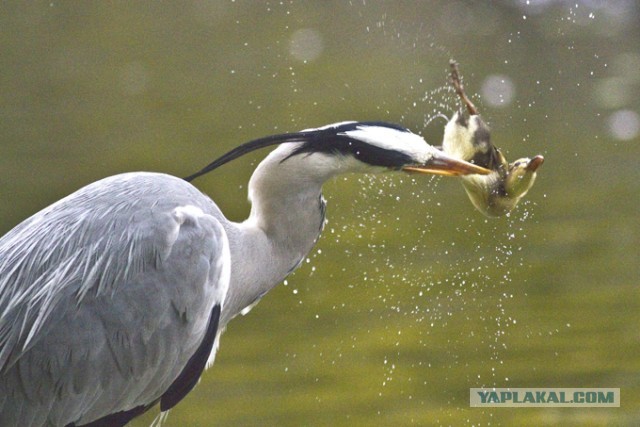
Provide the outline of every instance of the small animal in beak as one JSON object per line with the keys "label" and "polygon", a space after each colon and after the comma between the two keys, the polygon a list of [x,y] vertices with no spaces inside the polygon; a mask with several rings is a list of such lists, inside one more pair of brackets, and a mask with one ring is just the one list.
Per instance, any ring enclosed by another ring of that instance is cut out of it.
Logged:
{"label": "small animal in beak", "polygon": [[543,156],[539,155],[532,158],[521,158],[509,164],[501,152],[491,141],[490,129],[480,117],[477,109],[466,96],[460,79],[456,61],[451,61],[451,77],[453,87],[467,108],[468,116],[461,112],[455,113],[445,128],[442,147],[444,152],[452,156],[491,170],[492,174],[484,175],[469,175],[461,177],[462,183],[473,205],[486,216],[493,217],[503,216],[512,211],[533,185],[535,181],[537,171],[544,161]]}

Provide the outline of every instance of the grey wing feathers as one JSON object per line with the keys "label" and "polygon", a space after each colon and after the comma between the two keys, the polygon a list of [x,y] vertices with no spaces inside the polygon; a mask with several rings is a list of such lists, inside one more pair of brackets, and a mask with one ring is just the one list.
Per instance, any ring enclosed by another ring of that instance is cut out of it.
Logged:
{"label": "grey wing feathers", "polygon": [[[10,364],[17,350],[27,348],[30,342],[41,330],[62,296],[70,292],[76,295],[77,303],[81,302],[88,292],[92,292],[94,296],[115,291],[117,286],[139,273],[157,264],[170,248],[177,231],[167,233],[164,229],[161,238],[165,242],[152,242],[157,239],[150,228],[142,223],[147,212],[130,213],[130,204],[108,198],[99,193],[94,199],[88,194],[80,193],[69,199],[64,199],[24,222],[4,236],[0,245],[0,367]],[[170,224],[170,218],[159,218],[157,214],[153,221],[160,220],[164,223],[154,227],[160,229]]]}
{"label": "grey wing feathers", "polygon": [[0,239],[0,425],[11,425],[7,421],[28,425],[84,423],[157,400],[179,374],[204,337],[212,308],[222,303],[228,286],[230,257],[225,233],[218,220],[211,216],[217,209],[208,198],[185,182],[167,175],[138,173],[116,176],[92,184],[61,200],[23,222]]}

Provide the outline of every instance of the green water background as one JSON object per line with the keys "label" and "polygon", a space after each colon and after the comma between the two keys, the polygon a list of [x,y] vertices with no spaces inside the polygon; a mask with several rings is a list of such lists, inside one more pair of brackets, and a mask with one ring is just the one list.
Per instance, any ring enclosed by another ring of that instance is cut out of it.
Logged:
{"label": "green water background", "polygon": [[[272,292],[247,316],[232,321],[224,335],[216,362],[199,385],[169,416],[166,426],[262,425],[640,425],[639,177],[640,138],[616,135],[615,113],[630,111],[621,126],[631,126],[640,109],[640,6],[635,2],[494,1],[208,2],[51,2],[2,2],[0,10],[0,232],[6,232],[24,218],[87,183],[120,172],[146,169],[185,176],[241,142],[273,133],[298,130],[344,120],[382,120],[401,123],[438,145],[445,120],[428,120],[439,112],[450,116],[458,104],[447,87],[447,59],[458,59],[468,89],[509,160],[541,153],[547,159],[525,203],[507,219],[487,220],[474,210],[456,180],[396,175],[342,177],[325,184],[329,222],[309,261]],[[622,407],[613,409],[469,409],[469,387],[620,387]],[[247,216],[246,182],[263,153],[255,153],[196,182],[234,220]],[[497,75],[498,91],[513,83],[502,106],[482,99],[482,83]],[[156,414],[150,414],[131,425],[147,426]]]}

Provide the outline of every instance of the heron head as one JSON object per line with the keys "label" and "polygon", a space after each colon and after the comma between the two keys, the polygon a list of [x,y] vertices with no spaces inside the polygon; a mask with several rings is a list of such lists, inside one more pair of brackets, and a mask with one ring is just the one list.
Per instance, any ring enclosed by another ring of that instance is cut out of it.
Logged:
{"label": "heron head", "polygon": [[300,139],[287,148],[288,152],[280,162],[284,164],[294,158],[303,161],[309,158],[309,166],[327,169],[327,173],[335,173],[356,171],[399,170],[411,173],[422,173],[453,176],[473,174],[489,174],[489,170],[448,155],[426,143],[423,138],[398,125],[381,122],[342,122],[315,129],[310,129],[300,132]]}

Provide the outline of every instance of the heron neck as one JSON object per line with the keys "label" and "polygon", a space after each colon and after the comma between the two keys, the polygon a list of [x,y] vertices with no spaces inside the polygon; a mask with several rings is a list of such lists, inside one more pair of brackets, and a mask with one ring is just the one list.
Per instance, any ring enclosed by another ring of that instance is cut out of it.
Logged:
{"label": "heron neck", "polygon": [[233,317],[249,308],[271,289],[278,284],[303,261],[319,237],[324,221],[324,203],[321,192],[321,183],[311,184],[308,181],[304,183],[287,183],[287,185],[264,185],[269,183],[255,183],[250,193],[252,204],[251,214],[247,220],[234,226],[229,232],[237,235],[230,239],[232,265],[231,281],[221,320],[223,326]]}

